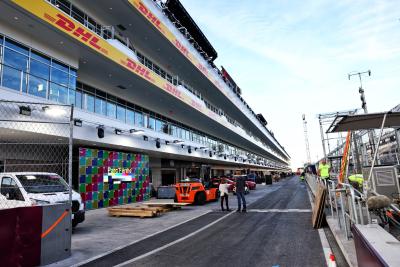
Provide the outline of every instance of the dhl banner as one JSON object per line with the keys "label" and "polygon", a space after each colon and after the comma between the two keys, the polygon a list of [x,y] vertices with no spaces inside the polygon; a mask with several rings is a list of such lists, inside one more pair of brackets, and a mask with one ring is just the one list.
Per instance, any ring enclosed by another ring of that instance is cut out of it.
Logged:
{"label": "dhl banner", "polygon": [[[129,57],[124,53],[119,50],[77,21],[73,19],[44,0],[31,1],[23,0],[12,0],[15,4],[41,19],[78,41],[94,50],[105,57],[151,83],[170,94],[228,128],[234,131],[237,131],[228,122],[221,119],[214,113],[205,107],[204,103],[195,100],[191,97],[183,90],[175,86],[154,73],[138,61]],[[149,15],[147,17],[162,32],[166,34],[171,38],[174,38],[171,32],[163,25],[153,17]],[[131,1],[139,6],[140,1]]]}
{"label": "dhl banner", "polygon": [[209,73],[206,67],[204,67],[202,63],[183,45],[167,27],[167,26],[162,23],[151,11],[143,2],[142,0],[128,0],[143,16],[163,34],[182,54],[191,61],[193,65],[194,65],[214,84],[224,95],[228,97],[227,93],[224,89],[222,84]]}

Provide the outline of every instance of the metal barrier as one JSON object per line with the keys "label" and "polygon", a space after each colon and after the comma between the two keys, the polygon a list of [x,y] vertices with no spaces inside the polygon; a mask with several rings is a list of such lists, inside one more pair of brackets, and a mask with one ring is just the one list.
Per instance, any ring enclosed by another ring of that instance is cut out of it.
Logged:
{"label": "metal barrier", "polygon": [[314,175],[306,174],[306,180],[310,188],[314,195],[318,184],[323,184],[327,188],[328,194],[328,198],[326,201],[329,207],[330,215],[337,220],[339,226],[343,231],[347,239],[351,238],[351,233],[350,229],[352,224],[365,224],[367,217],[367,222],[370,223],[371,221],[367,206],[365,200],[364,195],[349,184],[343,183],[338,183],[333,180],[329,180],[321,179]]}

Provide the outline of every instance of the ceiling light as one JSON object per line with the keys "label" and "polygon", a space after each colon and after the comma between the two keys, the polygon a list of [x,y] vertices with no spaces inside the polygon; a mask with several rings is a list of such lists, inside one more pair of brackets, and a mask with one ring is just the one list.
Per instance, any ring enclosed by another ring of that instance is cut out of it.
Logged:
{"label": "ceiling light", "polygon": [[191,154],[192,152],[190,145],[188,148],[188,153]]}
{"label": "ceiling light", "polygon": [[160,139],[156,139],[156,148],[160,148],[161,146]]}
{"label": "ceiling light", "polygon": [[30,116],[31,115],[31,111],[32,111],[30,107],[28,106],[20,106],[19,109],[19,114],[27,116]]}
{"label": "ceiling light", "polygon": [[184,143],[184,141],[180,140],[174,140],[173,143],[178,144]]}
{"label": "ceiling light", "polygon": [[147,136],[143,136],[143,140],[146,141],[148,141],[148,137]]}
{"label": "ceiling light", "polygon": [[121,135],[122,134],[122,130],[118,129],[115,129],[114,131],[116,135]]}
{"label": "ceiling light", "polygon": [[104,127],[105,126],[101,125],[97,127],[97,132],[98,138],[104,138]]}
{"label": "ceiling light", "polygon": [[165,143],[167,146],[170,142],[171,141],[165,141]]}
{"label": "ceiling light", "polygon": [[82,120],[78,119],[74,119],[74,125],[78,127],[82,127],[83,123]]}

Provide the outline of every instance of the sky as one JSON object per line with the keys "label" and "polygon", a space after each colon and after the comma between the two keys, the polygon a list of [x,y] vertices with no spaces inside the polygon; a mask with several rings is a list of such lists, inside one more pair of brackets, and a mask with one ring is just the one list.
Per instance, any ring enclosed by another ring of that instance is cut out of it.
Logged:
{"label": "sky", "polygon": [[323,156],[319,125],[317,114],[361,108],[361,103],[358,88],[360,84],[357,76],[348,80],[348,73],[371,70],[371,76],[363,76],[363,83],[369,112],[387,111],[400,103],[400,1],[378,0],[341,0],[337,1],[311,0],[296,1],[282,0],[180,0],[218,53],[215,63],[218,67],[224,66],[242,90],[243,97],[256,113],[262,113],[268,122],[268,127],[290,155],[292,168],[301,167],[307,160],[302,115],[306,116],[311,157],[313,163]]}

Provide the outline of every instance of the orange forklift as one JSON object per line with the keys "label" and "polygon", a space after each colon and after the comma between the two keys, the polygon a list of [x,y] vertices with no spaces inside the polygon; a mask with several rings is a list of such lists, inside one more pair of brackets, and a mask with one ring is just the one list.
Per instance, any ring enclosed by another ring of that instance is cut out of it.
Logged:
{"label": "orange forklift", "polygon": [[212,183],[208,183],[211,187],[204,186],[202,182],[198,179],[194,178],[185,178],[175,185],[176,189],[176,195],[175,193],[174,201],[178,203],[189,203],[197,205],[203,205],[207,202],[213,201],[217,201],[219,198],[219,192],[218,188],[212,187]]}

